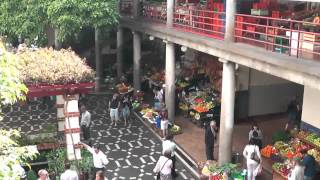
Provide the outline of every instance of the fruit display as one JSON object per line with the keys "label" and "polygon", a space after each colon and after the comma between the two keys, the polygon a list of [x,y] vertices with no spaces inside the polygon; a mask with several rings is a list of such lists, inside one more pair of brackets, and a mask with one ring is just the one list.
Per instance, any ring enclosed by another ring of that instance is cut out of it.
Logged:
{"label": "fruit display", "polygon": [[261,150],[261,155],[267,158],[270,158],[272,154],[274,154],[278,153],[277,149],[274,147],[270,145],[268,145]]}
{"label": "fruit display", "polygon": [[320,148],[320,137],[318,135],[314,133],[312,133],[308,134],[305,138],[305,140],[306,140],[312,143]]}
{"label": "fruit display", "polygon": [[121,94],[128,93],[128,92],[132,92],[134,90],[131,86],[127,86],[123,83],[119,84],[116,86],[118,88],[118,92]]}
{"label": "fruit display", "polygon": [[309,149],[307,153],[312,156],[314,157],[317,162],[320,162],[320,152],[318,150],[314,149],[310,149],[310,151]]}
{"label": "fruit display", "polygon": [[17,53],[13,54],[18,61],[18,65],[17,67],[20,73],[21,80],[28,85],[51,84],[64,84],[69,83],[90,82],[94,80],[95,73],[90,67],[86,65],[85,59],[81,59],[75,52],[70,49],[62,49],[58,51],[51,48],[44,48],[32,49],[25,47],[19,49]]}
{"label": "fruit display", "polygon": [[174,125],[169,128],[169,132],[170,132],[175,135],[183,133],[182,132],[182,131],[181,127],[177,125]]}
{"label": "fruit display", "polygon": [[287,177],[290,172],[290,167],[289,169],[286,163],[275,163],[272,165],[272,169],[280,174],[285,177]]}
{"label": "fruit display", "polygon": [[148,119],[153,119],[156,115],[157,117],[158,113],[152,109],[150,108],[145,108],[140,111],[140,112],[143,116],[141,117]]}

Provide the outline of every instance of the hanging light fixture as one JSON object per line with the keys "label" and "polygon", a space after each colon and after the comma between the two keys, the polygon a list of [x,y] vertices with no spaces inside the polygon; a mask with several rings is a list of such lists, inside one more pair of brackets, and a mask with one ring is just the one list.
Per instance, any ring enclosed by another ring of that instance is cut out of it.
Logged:
{"label": "hanging light fixture", "polygon": [[182,52],[186,52],[187,51],[187,47],[183,46],[181,46],[181,50]]}
{"label": "hanging light fixture", "polygon": [[154,36],[149,36],[149,40],[153,41],[155,39]]}

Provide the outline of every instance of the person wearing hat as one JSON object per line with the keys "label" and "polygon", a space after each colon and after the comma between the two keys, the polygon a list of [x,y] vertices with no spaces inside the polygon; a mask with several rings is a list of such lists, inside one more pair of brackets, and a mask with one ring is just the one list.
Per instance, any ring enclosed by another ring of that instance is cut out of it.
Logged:
{"label": "person wearing hat", "polygon": [[50,180],[48,172],[44,169],[42,169],[38,171],[38,176],[39,176],[38,180]]}

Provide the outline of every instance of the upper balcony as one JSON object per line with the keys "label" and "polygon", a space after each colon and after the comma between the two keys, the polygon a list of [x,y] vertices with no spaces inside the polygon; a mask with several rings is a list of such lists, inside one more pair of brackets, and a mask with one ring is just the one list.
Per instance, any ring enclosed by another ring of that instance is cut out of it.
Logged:
{"label": "upper balcony", "polygon": [[[276,52],[297,58],[315,60],[320,61],[320,17],[315,17],[316,12],[320,13],[319,6],[315,8],[309,7],[308,13],[313,17],[306,19],[302,17],[307,15],[293,15],[292,11],[288,10],[287,11],[281,10],[280,5],[276,3],[255,3],[249,4],[251,13],[239,13],[235,15],[235,22],[234,35],[235,43],[244,43],[270,51]],[[177,4],[174,8],[173,28],[180,31],[187,32],[219,40],[224,40],[226,19],[225,12],[225,4],[211,1],[208,1],[206,5],[196,4]],[[145,3],[140,5],[140,18],[144,18],[154,23],[165,24],[167,19],[167,7],[166,3]],[[121,16],[131,16],[133,12],[133,7],[132,0],[122,0],[120,3],[120,12]],[[248,5],[241,4],[237,6],[243,7]],[[300,20],[291,20],[293,19],[302,19]]]}

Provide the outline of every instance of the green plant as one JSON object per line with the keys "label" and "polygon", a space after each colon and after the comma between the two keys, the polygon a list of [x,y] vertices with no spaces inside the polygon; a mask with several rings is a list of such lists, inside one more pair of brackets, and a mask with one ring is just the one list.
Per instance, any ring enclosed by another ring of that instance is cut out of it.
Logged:
{"label": "green plant", "polygon": [[288,141],[290,137],[289,136],[288,134],[283,131],[279,131],[275,132],[272,136],[272,142],[274,143],[278,141],[284,141],[284,142]]}
{"label": "green plant", "polygon": [[30,170],[27,172],[27,180],[37,180],[37,176],[35,172],[36,171]]}
{"label": "green plant", "polygon": [[64,163],[66,159],[66,152],[65,148],[57,148],[59,149],[55,149],[47,153],[46,157],[48,161],[48,170],[50,174],[53,174],[58,175],[62,173],[63,173],[65,168]]}
{"label": "green plant", "polygon": [[[82,158],[79,162],[79,169],[80,167],[79,171],[84,172],[88,172],[90,171],[92,166],[93,166],[93,161],[92,154],[89,152],[85,150],[82,150],[81,153]],[[76,163],[75,160],[74,163]]]}

